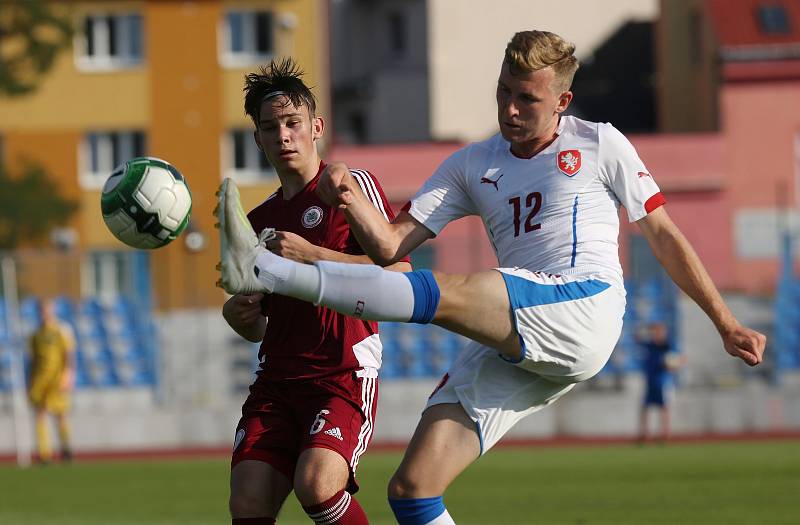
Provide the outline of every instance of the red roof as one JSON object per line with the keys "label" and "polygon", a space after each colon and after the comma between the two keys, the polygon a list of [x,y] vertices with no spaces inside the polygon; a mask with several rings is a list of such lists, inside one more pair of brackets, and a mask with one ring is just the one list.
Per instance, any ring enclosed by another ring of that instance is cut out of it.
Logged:
{"label": "red roof", "polygon": [[[707,12],[714,28],[719,44],[722,48],[746,46],[768,46],[800,43],[800,2],[796,0],[706,0]],[[759,8],[782,7],[785,13],[788,24],[788,32],[782,33],[768,33],[763,31],[759,18]]]}

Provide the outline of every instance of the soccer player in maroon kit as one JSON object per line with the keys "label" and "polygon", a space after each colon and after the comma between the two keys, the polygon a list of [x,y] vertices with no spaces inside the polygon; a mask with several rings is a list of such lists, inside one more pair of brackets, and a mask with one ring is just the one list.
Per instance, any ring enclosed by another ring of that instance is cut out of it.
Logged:
{"label": "soccer player in maroon kit", "polygon": [[[261,344],[259,352],[260,366],[237,428],[232,459],[230,507],[233,525],[273,524],[286,497],[293,489],[302,506],[314,523],[359,525],[369,523],[359,503],[350,495],[359,490],[354,476],[360,457],[366,449],[372,435],[377,402],[377,373],[381,360],[381,346],[376,323],[345,316],[330,309],[281,295],[239,294],[228,300],[222,310],[227,323],[242,337]],[[247,216],[269,251],[305,264],[321,260],[372,264],[355,239],[341,210],[325,205],[314,191],[324,165],[315,146],[324,129],[324,121],[315,115],[315,100],[295,63],[290,59],[272,63],[245,78],[245,110],[255,124],[255,142],[275,168],[282,186]],[[353,170],[353,175],[371,202],[390,221],[394,216],[377,181],[367,171]],[[408,258],[389,268],[409,272]]]}

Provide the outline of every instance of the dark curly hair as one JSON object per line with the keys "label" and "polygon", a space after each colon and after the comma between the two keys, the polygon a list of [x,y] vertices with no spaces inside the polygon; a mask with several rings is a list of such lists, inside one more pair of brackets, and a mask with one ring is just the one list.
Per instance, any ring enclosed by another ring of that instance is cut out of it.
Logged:
{"label": "dark curly hair", "polygon": [[305,74],[291,58],[285,58],[280,60],[273,60],[265,66],[261,66],[257,72],[250,73],[245,76],[245,85],[243,89],[245,96],[244,108],[246,114],[252,119],[257,129],[259,125],[260,111],[263,101],[279,92],[287,97],[296,108],[304,105],[308,107],[310,116],[314,119],[316,108],[316,100],[310,89],[300,78]]}

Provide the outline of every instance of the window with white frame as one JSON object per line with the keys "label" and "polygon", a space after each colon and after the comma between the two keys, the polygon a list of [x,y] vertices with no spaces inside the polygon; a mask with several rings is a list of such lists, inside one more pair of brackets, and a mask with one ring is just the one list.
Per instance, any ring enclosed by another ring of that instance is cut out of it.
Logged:
{"label": "window with white frame", "polygon": [[93,251],[88,253],[82,267],[82,296],[97,296],[105,300],[110,300],[121,295],[127,295],[133,293],[132,274],[132,268],[130,254],[122,251]]}
{"label": "window with white frame", "polygon": [[145,155],[145,142],[144,133],[140,131],[93,131],[85,134],[81,146],[81,172],[80,180],[83,187],[89,189],[101,188],[106,179],[116,166],[132,158]]}
{"label": "window with white frame", "polygon": [[268,11],[257,11],[235,10],[225,13],[221,35],[221,62],[227,67],[236,67],[265,61],[274,55],[274,35],[273,14]]}
{"label": "window with white frame", "polygon": [[234,129],[229,132],[226,139],[227,145],[227,175],[242,183],[257,183],[276,176],[274,169],[264,153],[259,150],[254,140],[253,131],[249,129]]}
{"label": "window with white frame", "polygon": [[83,30],[76,51],[80,54],[77,58],[78,65],[85,69],[113,69],[137,66],[143,61],[143,42],[142,15],[134,14],[99,14],[86,16],[83,21]]}

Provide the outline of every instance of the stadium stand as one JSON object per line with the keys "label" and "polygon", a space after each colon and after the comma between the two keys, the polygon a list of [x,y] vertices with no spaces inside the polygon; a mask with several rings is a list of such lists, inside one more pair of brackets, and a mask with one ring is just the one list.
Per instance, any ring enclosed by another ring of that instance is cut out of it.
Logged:
{"label": "stadium stand", "polygon": [[[57,297],[55,301],[56,315],[71,327],[76,337],[76,388],[106,388],[134,386],[155,386],[157,382],[157,358],[152,319],[146,314],[140,311],[126,298],[120,297],[110,302],[102,302],[95,298],[88,298],[76,304],[64,297]],[[10,367],[15,355],[13,349],[26,348],[28,338],[39,322],[36,298],[28,297],[20,303],[20,317],[22,328],[22,337],[20,341],[11,332],[7,317],[7,306],[0,300],[0,374],[0,390],[8,390],[11,385]],[[25,351],[25,369],[27,373],[27,351]]]}
{"label": "stadium stand", "polygon": [[[88,297],[77,304],[60,296],[55,300],[57,316],[72,327],[77,341],[76,366],[76,388],[108,388],[138,386],[156,386],[158,382],[158,354],[153,322],[148,314],[137,309],[129,299],[122,296],[110,302]],[[467,343],[467,339],[437,326],[399,323],[381,323],[380,329],[384,348],[381,375],[384,380],[401,379],[418,379],[440,377]],[[653,279],[648,281],[627,283],[628,302],[623,333],[614,355],[601,374],[621,374],[638,371],[641,367],[641,354],[636,339],[636,330],[649,322],[662,321],[668,325],[675,342],[679,341],[675,286],[665,279]],[[27,298],[19,305],[24,341],[15,341],[8,326],[6,305],[0,301],[0,350],[4,350],[26,343],[28,336],[39,323],[36,298]],[[796,283],[791,290],[794,294],[793,311],[788,305],[781,308],[794,314],[793,330],[783,336],[796,351],[800,337],[800,284]],[[237,355],[241,363],[233,368],[242,370],[241,384],[236,388],[246,387],[255,365],[257,347],[248,344]],[[0,390],[8,390],[11,384],[10,365],[14,352],[0,351],[0,386]],[[800,355],[796,352],[782,355],[784,365],[798,367]]]}

